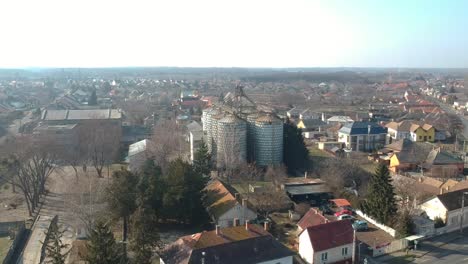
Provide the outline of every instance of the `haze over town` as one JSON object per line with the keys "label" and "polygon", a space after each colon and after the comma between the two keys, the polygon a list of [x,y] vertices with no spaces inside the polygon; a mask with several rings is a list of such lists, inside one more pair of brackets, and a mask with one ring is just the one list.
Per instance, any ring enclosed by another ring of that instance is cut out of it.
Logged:
{"label": "haze over town", "polygon": [[466,263],[468,217],[467,143],[468,137],[468,62],[467,1],[304,1],[211,1],[146,1],[142,0],[94,1],[17,0],[0,2],[0,30],[4,37],[0,43],[0,264],[123,264],[180,264],[446,263]]}

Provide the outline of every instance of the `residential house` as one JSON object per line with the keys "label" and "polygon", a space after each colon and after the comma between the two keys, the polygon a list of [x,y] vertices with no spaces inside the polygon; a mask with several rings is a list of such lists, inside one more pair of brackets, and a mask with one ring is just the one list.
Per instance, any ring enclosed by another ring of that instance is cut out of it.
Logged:
{"label": "residential house", "polygon": [[419,122],[412,121],[408,120],[405,120],[398,123],[396,122],[391,122],[385,125],[388,130],[388,135],[392,140],[409,139],[416,142],[433,142],[436,138],[436,132],[435,128],[431,125],[423,123],[424,124],[419,124]]}
{"label": "residential house", "polygon": [[324,122],[320,119],[300,119],[297,123],[297,128],[301,128],[304,138],[313,138],[315,134],[316,135],[320,134],[326,130],[326,129],[331,126]]}
{"label": "residential house", "polygon": [[279,242],[266,230],[267,224],[264,229],[260,226],[247,223],[244,225],[222,228],[218,227],[212,231],[206,231],[187,236],[182,237],[165,248],[160,255],[160,264],[197,264],[201,263],[206,264],[276,264],[292,264],[294,253]]}
{"label": "residential house", "polygon": [[343,125],[354,122],[354,120],[348,116],[333,116],[327,119],[327,124],[333,125],[337,124],[341,124]]}
{"label": "residential house", "polygon": [[355,122],[344,125],[338,132],[338,141],[344,143],[347,149],[354,151],[372,151],[380,148],[385,145],[386,142],[387,128],[381,126],[375,123],[369,122]]}
{"label": "residential house", "polygon": [[307,212],[300,220],[297,224],[299,232],[308,228],[309,227],[324,224],[330,222],[329,219],[324,216],[322,212],[315,208],[310,208]]}
{"label": "residential house", "polygon": [[[457,191],[441,194],[431,198],[419,205],[420,209],[423,210],[428,217],[433,220],[437,218],[441,218],[446,224],[447,231],[453,231],[460,228],[462,201],[463,196],[466,199],[468,195],[464,195],[465,192],[468,192],[468,189],[462,189]],[[465,200],[463,220],[463,227],[468,227],[468,201]]]}
{"label": "residential house", "polygon": [[229,187],[225,185],[222,181],[215,179],[208,184],[206,188],[206,197],[204,202],[207,208],[207,210],[213,221],[220,227],[228,227],[234,225],[234,219],[238,219],[240,224],[244,224],[246,220],[252,220],[258,217],[256,213],[246,199],[240,200],[239,194],[231,192]]}
{"label": "residential house", "polygon": [[308,227],[299,234],[299,254],[305,262],[310,264],[347,263],[351,264],[352,262],[353,243],[354,231],[350,220],[345,220],[341,221],[332,222]]}
{"label": "residential house", "polygon": [[389,153],[390,159],[389,169],[394,172],[414,171],[417,170],[430,173],[432,177],[448,178],[456,176],[463,173],[464,163],[461,159],[447,152],[442,150],[434,145],[426,142],[413,142],[408,139],[402,139],[394,142],[386,146],[382,151]]}
{"label": "residential house", "polygon": [[435,138],[435,129],[432,125],[426,124],[421,125],[417,124],[412,124],[410,128],[410,130],[411,140],[417,142],[434,142]]}
{"label": "residential house", "polygon": [[405,121],[397,122],[390,122],[385,125],[385,127],[387,127],[388,131],[388,135],[392,140],[407,139],[411,139],[410,130],[412,123],[412,121],[406,120]]}

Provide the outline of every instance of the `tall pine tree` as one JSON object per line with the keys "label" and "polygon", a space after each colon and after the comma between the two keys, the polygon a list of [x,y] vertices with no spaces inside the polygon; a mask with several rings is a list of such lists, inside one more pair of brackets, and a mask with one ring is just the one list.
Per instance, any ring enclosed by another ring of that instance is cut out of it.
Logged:
{"label": "tall pine tree", "polygon": [[127,262],[124,252],[124,248],[116,243],[114,236],[108,224],[101,220],[97,220],[94,224],[88,231],[89,235],[88,239],[86,260],[91,264],[122,264]]}
{"label": "tall pine tree", "polygon": [[130,244],[130,248],[134,253],[134,262],[142,264],[150,264],[154,249],[158,245],[159,239],[159,235],[157,227],[158,221],[154,211],[150,208],[146,208],[140,205],[132,216],[132,229]]}
{"label": "tall pine tree", "polygon": [[118,217],[123,219],[123,240],[126,241],[127,239],[129,216],[135,211],[136,207],[136,194],[137,190],[136,189],[138,182],[138,177],[129,171],[125,170],[120,170],[114,172],[112,176],[112,181],[111,185],[107,189],[107,194],[106,196],[109,207],[114,216]]}
{"label": "tall pine tree", "polygon": [[193,169],[196,174],[201,175],[208,177],[210,175],[211,169],[211,155],[208,151],[208,149],[203,140],[201,144],[199,147],[194,156],[193,165]]}
{"label": "tall pine tree", "polygon": [[64,231],[59,230],[58,226],[57,221],[52,221],[47,238],[46,242],[44,242],[45,246],[46,256],[47,257],[45,263],[50,264],[65,264],[66,257],[69,253],[69,250],[65,250],[70,246],[63,243],[62,239]]}
{"label": "tall pine tree", "polygon": [[165,191],[165,184],[161,169],[159,166],[156,166],[153,160],[148,159],[144,164],[140,172],[141,176],[137,188],[138,194],[139,206],[143,206],[147,208],[152,208],[155,215],[161,217],[164,211],[163,204],[163,195]]}
{"label": "tall pine tree", "polygon": [[377,168],[375,172],[372,176],[369,183],[368,192],[366,200],[363,204],[363,209],[366,214],[370,215],[374,218],[381,223],[385,224],[389,224],[392,219],[397,213],[397,204],[396,204],[394,188],[392,184],[392,180],[387,166],[381,163]]}
{"label": "tall pine tree", "polygon": [[283,154],[283,159],[286,166],[289,174],[295,174],[299,171],[303,171],[308,169],[309,165],[309,152],[305,144],[301,129],[297,128],[294,124],[292,124],[289,119],[284,123]]}
{"label": "tall pine tree", "polygon": [[97,97],[96,90],[93,90],[88,101],[88,105],[93,106],[97,105]]}

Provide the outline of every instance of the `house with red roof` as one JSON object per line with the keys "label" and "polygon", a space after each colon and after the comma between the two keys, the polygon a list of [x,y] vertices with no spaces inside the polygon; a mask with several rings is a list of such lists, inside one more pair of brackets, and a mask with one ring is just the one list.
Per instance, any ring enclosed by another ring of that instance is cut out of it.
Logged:
{"label": "house with red roof", "polygon": [[330,222],[318,209],[314,208],[310,208],[308,212],[303,216],[297,224],[299,232],[300,231],[304,230],[310,226],[314,226],[324,224]]}
{"label": "house with red roof", "polygon": [[354,231],[350,220],[343,220],[341,221],[331,222],[319,225],[308,227],[299,234],[299,254],[305,262],[310,264],[325,263],[329,264],[334,263],[347,263],[351,264],[352,260],[352,256]]}
{"label": "house with red roof", "polygon": [[182,237],[173,243],[165,247],[160,254],[160,263],[165,264],[235,264],[241,263],[244,264],[292,264],[295,253],[290,250],[278,241],[267,231],[268,225],[263,228],[260,226],[247,223],[244,225],[236,225],[232,227],[220,228],[218,225],[214,231],[206,231]]}

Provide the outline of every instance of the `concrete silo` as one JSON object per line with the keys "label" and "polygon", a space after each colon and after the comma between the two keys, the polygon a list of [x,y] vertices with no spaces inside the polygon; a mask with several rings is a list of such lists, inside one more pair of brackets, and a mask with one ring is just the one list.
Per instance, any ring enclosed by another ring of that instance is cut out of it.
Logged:
{"label": "concrete silo", "polygon": [[235,167],[246,161],[247,151],[247,126],[246,122],[232,115],[227,115],[217,122],[217,135],[216,139],[217,143],[217,147],[216,152],[217,156],[216,160],[218,168]]}
{"label": "concrete silo", "polygon": [[254,157],[256,164],[260,166],[277,165],[282,163],[283,157],[283,123],[280,119],[268,114],[264,114],[266,115],[262,115],[255,120],[255,127]]}
{"label": "concrete silo", "polygon": [[256,112],[256,113],[249,114],[246,118],[247,122],[247,158],[249,162],[253,162],[255,158],[255,154],[254,156],[255,150],[255,123],[257,119],[261,116],[260,113]]}

